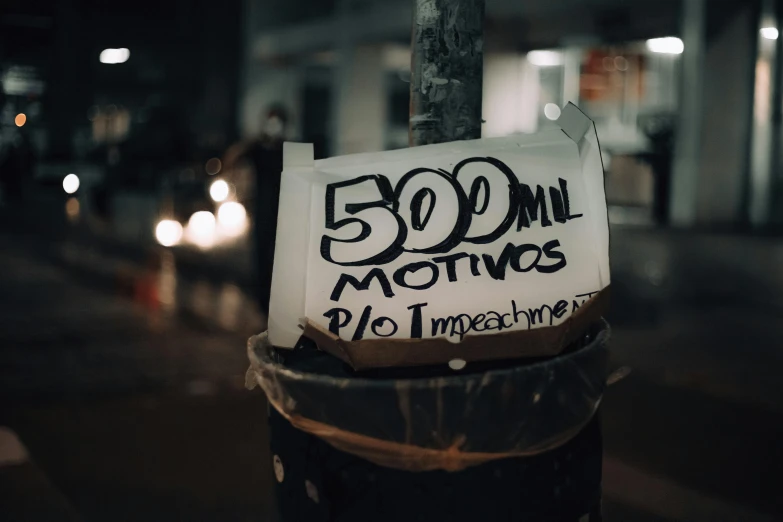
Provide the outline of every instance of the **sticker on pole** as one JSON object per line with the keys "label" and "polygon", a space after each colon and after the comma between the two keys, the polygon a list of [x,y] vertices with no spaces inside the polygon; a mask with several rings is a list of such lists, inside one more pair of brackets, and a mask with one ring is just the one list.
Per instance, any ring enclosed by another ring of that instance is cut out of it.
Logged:
{"label": "sticker on pole", "polygon": [[571,103],[563,111],[555,129],[530,135],[448,143],[395,151],[338,157],[314,162],[311,145],[289,144],[285,145],[269,325],[270,342],[279,347],[294,347],[303,330],[323,348],[359,367],[441,363],[456,357],[474,360],[557,353],[577,329],[572,321],[594,322],[600,314],[596,302],[610,282],[608,249],[609,235],[600,150],[593,123]]}

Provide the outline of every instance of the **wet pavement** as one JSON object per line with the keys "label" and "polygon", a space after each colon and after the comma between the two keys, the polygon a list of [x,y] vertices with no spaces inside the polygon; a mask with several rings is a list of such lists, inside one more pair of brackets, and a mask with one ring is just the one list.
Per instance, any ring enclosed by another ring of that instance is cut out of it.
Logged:
{"label": "wet pavement", "polygon": [[[210,253],[121,245],[64,227],[23,228],[5,216],[0,227],[0,425],[10,427],[24,444],[36,471],[85,520],[274,520],[271,461],[266,433],[266,405],[261,393],[244,391],[245,339],[264,325],[246,290],[252,279],[246,250],[210,257]],[[606,456],[604,486],[607,521],[764,521],[783,517],[776,476],[783,464],[779,441],[783,439],[783,388],[779,387],[783,325],[783,242],[770,238],[618,229],[613,231],[613,341],[615,364],[633,367],[630,375],[609,389],[602,406]],[[0,466],[0,480],[9,468]]]}
{"label": "wet pavement", "polygon": [[266,405],[262,396],[244,391],[246,334],[165,307],[148,291],[126,292],[127,282],[86,284],[81,277],[4,237],[0,241],[0,286],[2,291],[0,325],[0,424],[12,428],[27,448],[32,460],[86,520],[145,520],[163,518],[187,520],[258,520],[258,513],[273,514],[265,425]]}

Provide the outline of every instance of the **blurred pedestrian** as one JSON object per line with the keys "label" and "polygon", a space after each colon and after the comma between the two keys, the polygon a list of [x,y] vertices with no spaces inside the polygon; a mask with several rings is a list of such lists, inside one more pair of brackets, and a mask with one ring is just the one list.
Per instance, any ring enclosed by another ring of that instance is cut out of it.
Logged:
{"label": "blurred pedestrian", "polygon": [[654,186],[652,216],[656,224],[662,226],[668,224],[670,186],[674,148],[674,134],[673,115],[663,113],[640,117],[640,126],[650,142],[650,150],[636,156],[650,165],[654,176]]}
{"label": "blurred pedestrian", "polygon": [[259,306],[264,314],[268,316],[274,254],[281,172],[283,167],[282,146],[285,139],[288,121],[287,112],[282,106],[273,105],[264,114],[261,134],[258,138],[234,145],[228,149],[223,160],[224,169],[231,172],[239,168],[242,163],[246,162],[252,171],[253,183],[252,197],[245,198],[253,218],[253,245],[256,279],[256,290]]}

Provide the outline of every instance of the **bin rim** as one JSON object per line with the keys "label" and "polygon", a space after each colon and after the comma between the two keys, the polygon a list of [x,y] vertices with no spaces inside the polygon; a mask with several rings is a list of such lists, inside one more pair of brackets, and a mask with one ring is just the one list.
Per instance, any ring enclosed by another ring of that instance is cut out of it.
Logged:
{"label": "bin rim", "polygon": [[394,378],[370,378],[361,376],[349,377],[337,377],[330,375],[292,369],[284,364],[274,360],[270,352],[276,348],[268,342],[267,331],[254,336],[248,340],[248,354],[252,369],[256,370],[257,378],[259,369],[263,369],[277,376],[290,380],[307,380],[324,385],[343,388],[386,388],[390,386],[412,388],[432,388],[434,383],[438,388],[453,386],[464,386],[466,380],[487,381],[500,376],[545,371],[547,366],[554,367],[562,366],[606,345],[611,337],[611,328],[605,318],[596,323],[600,329],[590,343],[576,350],[528,364],[523,364],[524,359],[519,359],[520,364],[510,367],[493,369],[482,372],[471,372],[455,371],[454,374],[434,377]]}

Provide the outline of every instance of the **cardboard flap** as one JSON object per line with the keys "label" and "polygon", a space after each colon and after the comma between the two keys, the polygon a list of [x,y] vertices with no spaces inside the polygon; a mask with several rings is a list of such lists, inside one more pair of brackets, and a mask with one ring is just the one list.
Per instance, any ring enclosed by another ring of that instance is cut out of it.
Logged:
{"label": "cardboard flap", "polygon": [[569,102],[561,112],[561,114],[556,123],[570,139],[577,143],[584,137],[593,122],[580,110],[572,103]]}
{"label": "cardboard flap", "polygon": [[583,335],[594,324],[599,321],[608,308],[609,298],[609,286],[582,305],[561,325],[538,328],[531,330],[502,332],[496,334],[467,336],[457,345],[442,337],[423,339],[376,339],[349,341],[342,339],[312,321],[306,320],[303,336],[313,340],[320,349],[344,361],[356,370],[375,368],[444,364],[456,358],[469,362],[476,361],[549,357],[557,355]]}

